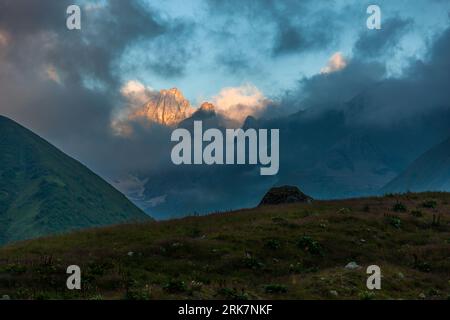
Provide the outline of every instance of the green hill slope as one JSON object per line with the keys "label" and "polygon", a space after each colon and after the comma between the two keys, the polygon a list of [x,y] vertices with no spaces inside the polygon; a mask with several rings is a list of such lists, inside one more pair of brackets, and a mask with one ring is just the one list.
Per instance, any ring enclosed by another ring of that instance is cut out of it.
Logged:
{"label": "green hill slope", "polygon": [[[110,227],[77,232],[71,234],[19,243],[0,249],[0,296],[6,294],[13,298],[147,299],[360,299],[447,299],[450,293],[450,193],[424,193],[374,198],[333,201],[314,201],[310,203],[259,207],[254,209],[167,221]],[[74,292],[66,289],[66,268],[73,263],[81,267],[82,290]],[[382,273],[381,290],[369,291],[366,286],[368,265],[379,265]],[[350,262],[354,262],[361,267],[345,268]]]}
{"label": "green hill slope", "polygon": [[136,207],[123,195],[80,163],[66,155],[35,134],[11,120],[0,115],[0,244],[18,240],[25,239],[83,228],[121,223],[128,221],[145,220],[149,217]]}

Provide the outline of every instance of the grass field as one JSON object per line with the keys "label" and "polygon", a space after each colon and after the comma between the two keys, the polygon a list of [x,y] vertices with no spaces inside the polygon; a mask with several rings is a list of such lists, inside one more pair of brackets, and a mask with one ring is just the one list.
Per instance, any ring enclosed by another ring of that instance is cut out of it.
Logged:
{"label": "grass field", "polygon": [[[0,249],[0,295],[7,295],[13,299],[289,299],[449,299],[450,292],[450,194],[446,193],[400,194],[386,197],[332,201],[316,201],[312,203],[271,206],[176,220],[109,227],[78,232],[66,235],[21,242]],[[80,265],[82,272],[82,291],[69,291],[66,287],[66,267],[73,264]],[[382,273],[382,290],[369,291],[366,286],[366,267],[374,264],[380,266]],[[362,267],[351,270],[344,268],[352,260]]]}

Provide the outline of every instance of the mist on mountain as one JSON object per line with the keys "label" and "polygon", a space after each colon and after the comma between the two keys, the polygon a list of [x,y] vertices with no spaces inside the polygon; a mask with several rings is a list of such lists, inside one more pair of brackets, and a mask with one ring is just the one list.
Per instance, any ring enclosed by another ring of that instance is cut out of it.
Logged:
{"label": "mist on mountain", "polygon": [[[283,184],[299,185],[308,195],[320,199],[355,197],[382,193],[382,188],[401,173],[418,157],[430,148],[450,136],[450,99],[448,90],[444,90],[444,84],[450,83],[448,71],[450,46],[450,29],[437,37],[426,61],[411,61],[403,76],[395,78],[384,76],[382,64],[357,57],[347,63],[346,67],[336,72],[317,75],[301,82],[297,93],[291,91],[281,103],[304,110],[270,119],[263,115],[259,119],[251,118],[242,127],[280,128],[280,171],[277,177],[259,177],[254,166],[237,166],[232,168],[200,166],[180,168],[168,165],[159,173],[147,176],[142,195],[144,199],[153,199],[164,196],[164,201],[144,208],[148,211],[164,217],[195,212],[207,212],[255,205],[269,186]],[[204,118],[212,126],[220,126],[221,120],[215,115]],[[430,190],[439,189],[437,185],[429,185]],[[183,126],[190,122],[189,118],[183,121]]]}

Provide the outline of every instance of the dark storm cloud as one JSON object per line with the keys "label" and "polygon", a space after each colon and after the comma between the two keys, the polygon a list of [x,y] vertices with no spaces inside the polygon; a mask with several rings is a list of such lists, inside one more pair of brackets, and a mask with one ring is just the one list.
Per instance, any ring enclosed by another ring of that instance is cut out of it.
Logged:
{"label": "dark storm cloud", "polygon": [[228,52],[219,54],[216,58],[216,63],[227,71],[233,74],[244,74],[253,70],[256,68],[254,61],[246,56],[244,52],[240,51],[236,53],[232,53]]}
{"label": "dark storm cloud", "polygon": [[[111,0],[107,6],[82,12],[82,31],[68,31],[65,26],[65,10],[72,1],[60,0],[0,0],[0,30],[10,34],[10,40],[0,51],[0,113],[10,116],[47,138],[68,153],[81,160],[96,172],[107,178],[125,176],[130,173],[148,179],[148,196],[156,198],[169,194],[164,212],[170,212],[176,204],[178,213],[183,210],[204,211],[254,205],[265,190],[275,182],[276,176],[263,180],[249,168],[178,168],[173,168],[170,160],[169,129],[155,125],[150,127],[134,124],[135,134],[130,138],[114,136],[110,127],[113,109],[126,103],[120,93],[120,71],[116,65],[130,51],[137,51],[124,68],[131,74],[138,69],[150,70],[157,75],[172,79],[183,75],[190,60],[199,49],[191,37],[198,27],[190,21],[164,19],[157,11],[141,7],[137,1]],[[384,53],[390,51],[410,25],[411,21],[394,18],[385,22],[381,33],[362,32],[354,50],[355,55],[343,70],[301,79],[298,84],[284,99],[283,106],[292,111],[307,107],[320,116],[330,110],[344,113],[348,124],[396,124],[400,133],[427,128],[438,136],[449,128],[445,111],[449,109],[450,63],[450,29],[436,39],[425,60],[412,61],[400,78],[386,78],[386,68],[382,59],[368,60],[363,57],[373,57],[373,52]],[[331,45],[341,29],[339,13],[324,10],[310,11],[317,1],[239,0],[207,2],[211,23],[220,23],[213,42],[223,51],[212,58],[230,72],[237,73],[255,68],[255,62],[246,49],[254,45],[253,52],[263,48],[269,65],[274,59],[292,54],[317,51]],[[304,117],[299,126],[283,137],[285,150],[282,171],[288,176],[317,161],[327,162],[327,156],[312,158],[308,152],[302,153],[303,143],[312,145],[311,154],[326,145],[335,145],[336,119],[313,122]],[[233,42],[234,23],[240,18],[252,32],[244,35],[248,43]],[[274,128],[287,128],[304,114],[273,120]],[[419,126],[401,127],[399,121],[414,117]],[[94,90],[84,85],[86,78],[91,79]],[[365,19],[365,7],[361,6],[356,9]],[[364,103],[347,104],[358,100],[358,95]],[[245,181],[236,188],[236,181]],[[299,158],[306,160],[299,165]]]}
{"label": "dark storm cloud", "polygon": [[391,50],[395,49],[397,43],[414,22],[410,19],[403,19],[399,17],[393,17],[384,21],[380,30],[372,30],[366,29],[361,33],[359,38],[354,47],[355,54],[362,57],[379,57],[388,54]]}
{"label": "dark storm cloud", "polygon": [[[255,206],[267,188],[276,183],[285,183],[298,185],[311,195],[323,198],[352,196],[373,193],[396,174],[405,165],[430,145],[449,134],[448,122],[450,114],[443,109],[428,110],[436,103],[423,90],[430,90],[429,85],[445,80],[445,71],[437,72],[448,64],[448,57],[450,38],[444,34],[435,43],[428,58],[421,62],[412,62],[408,70],[411,74],[398,79],[387,79],[385,66],[382,62],[361,60],[356,57],[341,71],[300,79],[298,90],[291,92],[283,102],[284,107],[301,107],[306,105],[310,108],[305,112],[260,122],[262,128],[280,128],[281,136],[280,146],[282,163],[279,176],[269,178],[259,177],[250,170],[240,168],[227,170],[215,167],[177,168],[152,176],[147,185],[147,195],[152,198],[164,195],[167,201],[156,208],[148,208],[150,212],[159,212],[166,217],[174,213],[209,212],[214,209],[223,210],[245,206]],[[431,122],[434,126],[426,132],[422,132]],[[441,97],[441,103],[447,101],[447,111],[449,98]],[[436,88],[431,94],[436,94],[443,89]],[[350,167],[340,172],[342,165]],[[236,185],[235,181],[246,181],[242,184]],[[417,98],[410,95],[417,91]],[[422,117],[421,110],[428,114]],[[387,173],[378,175],[375,171]],[[249,190],[253,193],[250,197]]]}
{"label": "dark storm cloud", "polygon": [[[295,104],[299,107],[321,110],[340,109],[348,108],[347,103],[358,97],[363,97],[364,103],[357,108],[347,109],[347,115],[351,121],[379,124],[390,124],[403,119],[411,119],[426,114],[430,114],[444,110],[450,111],[450,94],[448,88],[450,84],[450,76],[448,71],[450,67],[450,27],[434,39],[425,58],[421,60],[411,59],[400,77],[389,77],[386,73],[385,64],[381,61],[368,61],[364,56],[356,55],[350,60],[345,68],[339,71],[326,74],[320,74],[300,80],[298,88],[286,95],[284,103],[290,105]],[[385,47],[390,40],[383,39],[378,41]],[[363,41],[357,41],[357,45],[360,46]],[[365,39],[365,34],[360,36]]]}
{"label": "dark storm cloud", "polygon": [[324,49],[332,45],[334,40],[334,34],[337,30],[335,25],[332,21],[331,17],[327,16],[326,10],[318,17],[314,17],[308,21],[307,25],[301,24],[295,24],[285,20],[284,15],[286,13],[281,13],[281,18],[277,20],[276,35],[273,50],[274,56],[293,53],[300,53],[313,50]]}
{"label": "dark storm cloud", "polygon": [[193,38],[196,30],[196,24],[190,21],[180,19],[176,19],[167,28],[163,34],[156,37],[151,41],[141,41],[134,47],[137,59],[127,64],[127,68],[137,70],[148,69],[152,71],[163,78],[176,78],[184,75],[187,65],[193,56],[198,53],[200,49],[196,43],[188,40]]}
{"label": "dark storm cloud", "polygon": [[[224,29],[228,25],[233,23],[240,18],[250,23],[256,33],[269,26],[271,29],[270,36],[265,40],[271,43],[266,55],[274,57],[291,54],[297,54],[326,48],[332,45],[340,28],[337,17],[338,12],[325,8],[317,12],[311,9],[313,1],[277,1],[273,0],[255,1],[236,1],[208,1],[209,8],[211,14],[223,18],[224,22]],[[223,36],[229,36],[225,32]]]}
{"label": "dark storm cloud", "polygon": [[275,44],[273,51],[275,55],[289,53],[301,50],[311,46],[311,43],[306,39],[304,35],[298,27],[287,24],[288,25],[281,24],[277,33]]}
{"label": "dark storm cloud", "polygon": [[[167,141],[166,131],[153,127],[143,131],[140,138],[135,138],[134,142],[114,136],[110,125],[115,108],[126,104],[120,93],[120,75],[116,67],[117,62],[128,48],[142,43],[156,41],[164,45],[154,47],[154,55],[166,58],[168,62],[162,66],[156,63],[153,67],[163,74],[180,73],[189,56],[187,52],[177,59],[170,52],[177,54],[175,49],[168,50],[166,43],[182,43],[178,36],[183,22],[164,18],[156,11],[141,7],[138,1],[109,0],[105,6],[82,7],[81,31],[69,31],[66,27],[66,8],[74,2],[65,0],[15,1],[0,0],[0,33],[9,35],[6,45],[0,42],[0,113],[16,120],[48,139],[69,154],[74,156],[105,177],[109,177],[126,172],[139,171],[144,164],[149,168],[156,168],[165,154],[163,141]],[[171,66],[169,61],[175,61]]]}
{"label": "dark storm cloud", "polygon": [[44,30],[55,29],[61,28],[61,26],[65,26],[65,13],[66,9],[71,2],[63,0],[59,1],[44,0],[38,1],[14,0],[2,0],[0,3],[0,27],[7,30],[17,36],[24,36]]}
{"label": "dark storm cloud", "polygon": [[84,74],[91,74],[103,81],[114,83],[115,79],[111,65],[114,59],[118,58],[125,47],[142,38],[152,38],[165,32],[169,27],[159,20],[157,13],[148,12],[139,6],[136,1],[128,1],[110,0],[106,6],[93,9],[86,9],[82,6],[82,31],[70,31],[66,29],[66,8],[74,2],[65,0],[57,1],[47,0],[37,1],[15,0],[15,1],[2,1],[0,13],[0,27],[10,34],[14,48],[11,52],[11,59],[21,49],[21,45],[27,45],[31,38],[46,34],[55,40],[46,48],[45,43],[41,43],[41,47],[35,50],[45,51],[49,62],[62,69],[70,81],[79,81]]}
{"label": "dark storm cloud", "polygon": [[353,60],[342,70],[326,74],[318,74],[308,78],[304,78],[300,80],[298,90],[294,90],[288,93],[284,98],[283,104],[291,108],[295,107],[299,108],[303,107],[320,108],[340,108],[341,104],[349,100],[359,93],[374,86],[378,82],[382,80],[385,73],[385,66],[377,62],[365,62],[357,60]]}

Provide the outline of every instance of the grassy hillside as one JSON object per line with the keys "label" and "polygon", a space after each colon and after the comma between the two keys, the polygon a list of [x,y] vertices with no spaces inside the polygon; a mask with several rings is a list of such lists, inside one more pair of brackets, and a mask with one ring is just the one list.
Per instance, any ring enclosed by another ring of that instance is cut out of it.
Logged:
{"label": "grassy hillside", "polygon": [[[117,226],[78,232],[67,235],[18,243],[0,249],[0,295],[7,294],[14,298],[154,299],[260,299],[264,298],[287,299],[448,299],[450,291],[450,193],[423,193],[338,201],[317,201],[310,204],[295,204],[265,207],[169,221]],[[82,290],[78,292],[65,290],[66,268],[72,263],[82,268]],[[380,265],[382,272],[382,291],[368,291],[366,287],[366,267],[373,264]],[[362,268],[350,270],[344,267],[353,260]]]}
{"label": "grassy hillside", "polygon": [[89,227],[120,223],[132,220],[143,220],[148,218],[143,212],[136,207],[123,195],[80,163],[66,155],[30,131],[9,119],[0,116],[0,244],[13,241]]}

